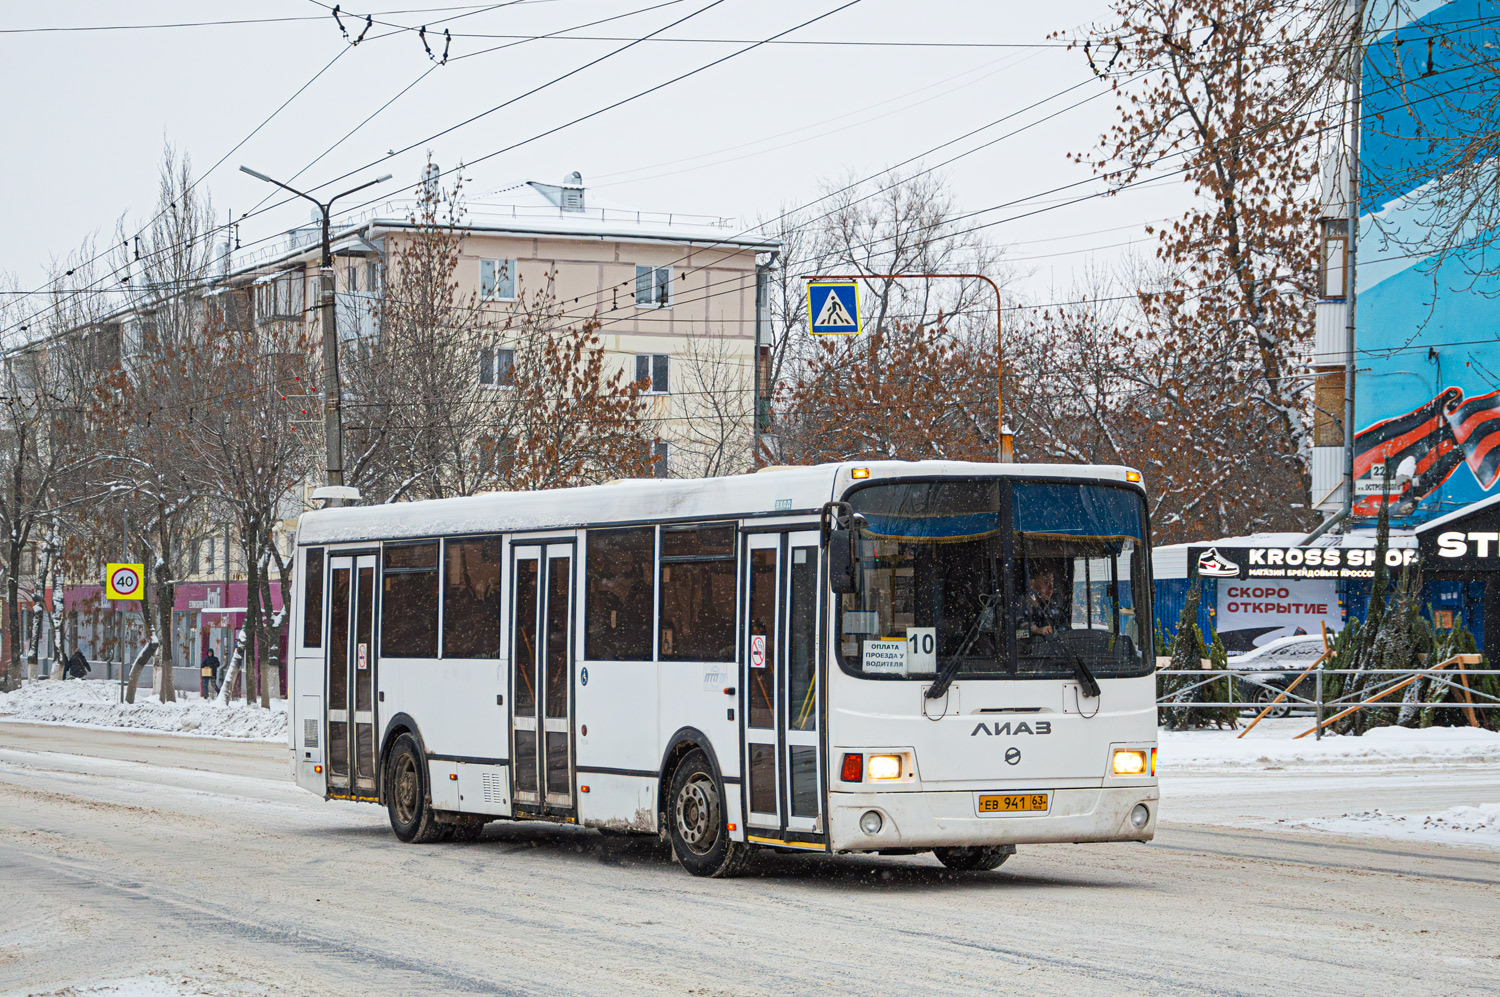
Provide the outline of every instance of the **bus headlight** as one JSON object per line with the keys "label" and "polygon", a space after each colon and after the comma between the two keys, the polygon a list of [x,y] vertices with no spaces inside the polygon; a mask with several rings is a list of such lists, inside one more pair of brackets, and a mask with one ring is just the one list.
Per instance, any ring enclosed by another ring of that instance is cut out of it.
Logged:
{"label": "bus headlight", "polygon": [[866,767],[868,778],[872,781],[888,781],[901,779],[902,773],[902,764],[900,755],[882,754],[868,756]]}
{"label": "bus headlight", "polygon": [[1116,749],[1113,753],[1111,766],[1113,773],[1118,776],[1133,776],[1144,775],[1148,770],[1148,751],[1141,749]]}

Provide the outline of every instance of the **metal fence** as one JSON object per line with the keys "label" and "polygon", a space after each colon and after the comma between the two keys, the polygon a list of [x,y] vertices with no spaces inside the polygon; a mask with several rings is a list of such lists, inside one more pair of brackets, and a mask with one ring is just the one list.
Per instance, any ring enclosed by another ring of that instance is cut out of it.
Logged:
{"label": "metal fence", "polygon": [[[1296,711],[1315,719],[1315,726],[1296,737],[1314,734],[1321,740],[1326,725],[1345,715],[1366,709],[1449,710],[1464,710],[1469,725],[1480,726],[1479,712],[1500,708],[1500,698],[1473,687],[1470,679],[1500,674],[1500,669],[1471,669],[1464,660],[1456,669],[1447,669],[1448,662],[1426,669],[1338,669],[1319,666],[1308,670],[1300,681],[1287,688],[1254,677],[1267,675],[1271,671],[1240,672],[1233,670],[1157,670],[1157,676],[1180,676],[1198,679],[1157,699],[1158,708],[1193,710],[1236,708],[1257,713],[1256,721],[1274,710]],[[1423,678],[1431,679],[1462,701],[1426,702],[1433,691],[1429,685],[1421,700],[1409,701],[1403,697],[1388,698],[1394,693],[1411,687]],[[1368,679],[1360,688],[1333,696],[1325,696],[1331,676],[1357,676]],[[1194,696],[1223,695],[1221,699],[1203,700]],[[1279,695],[1256,697],[1266,689]]]}

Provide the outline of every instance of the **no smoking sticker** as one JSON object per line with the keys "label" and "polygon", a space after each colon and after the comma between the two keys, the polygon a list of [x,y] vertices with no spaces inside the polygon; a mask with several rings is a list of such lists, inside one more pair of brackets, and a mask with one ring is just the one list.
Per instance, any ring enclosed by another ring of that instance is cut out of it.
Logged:
{"label": "no smoking sticker", "polygon": [[106,598],[121,600],[139,600],[143,598],[144,582],[144,565],[139,563],[108,563],[106,567]]}

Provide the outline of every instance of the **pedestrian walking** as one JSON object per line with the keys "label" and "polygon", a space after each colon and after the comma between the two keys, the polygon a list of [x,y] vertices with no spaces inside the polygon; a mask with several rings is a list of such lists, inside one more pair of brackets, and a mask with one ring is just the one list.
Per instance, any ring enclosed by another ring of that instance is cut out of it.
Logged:
{"label": "pedestrian walking", "polygon": [[202,698],[207,699],[214,695],[218,684],[220,661],[211,647],[202,661],[200,668],[200,691]]}
{"label": "pedestrian walking", "polygon": [[84,679],[91,671],[91,666],[76,646],[73,654],[66,660],[63,670],[63,679],[71,678]]}

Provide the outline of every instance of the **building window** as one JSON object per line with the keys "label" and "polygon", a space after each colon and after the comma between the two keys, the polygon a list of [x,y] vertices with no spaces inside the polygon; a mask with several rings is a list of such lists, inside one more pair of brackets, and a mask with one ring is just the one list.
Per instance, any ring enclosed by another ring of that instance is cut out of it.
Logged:
{"label": "building window", "polygon": [[386,546],[385,552],[381,622],[381,653],[383,657],[435,658],[437,654],[438,610],[438,543],[432,542]]}
{"label": "building window", "polygon": [[1324,219],[1322,223],[1323,233],[1320,261],[1320,296],[1325,299],[1343,299],[1347,297],[1347,276],[1348,224],[1346,219]]}
{"label": "building window", "polygon": [[443,598],[443,658],[498,658],[500,647],[500,588],[502,553],[502,540],[498,536],[473,540],[449,541],[445,543],[445,574]]}
{"label": "building window", "polygon": [[671,306],[671,290],[672,268],[636,265],[635,301],[637,306],[654,308]]}
{"label": "building window", "polygon": [[664,394],[669,392],[669,377],[670,359],[668,355],[654,354],[650,355],[636,355],[635,360],[635,381],[644,383],[643,391],[651,393]]}
{"label": "building window", "polygon": [[265,278],[256,287],[256,310],[259,320],[301,319],[304,309],[305,274],[301,271],[286,271],[272,278]]}
{"label": "building window", "polygon": [[204,570],[209,573],[213,573],[216,569],[215,552],[215,540],[211,537],[204,540],[204,562],[205,566]]}
{"label": "building window", "polygon": [[670,446],[667,442],[657,441],[652,444],[652,476],[656,478],[668,478],[670,474],[669,470]]}
{"label": "building window", "polygon": [[585,655],[590,661],[648,661],[652,659],[651,638],[654,608],[653,571],[655,552],[655,529],[647,528],[591,530],[587,533],[586,600],[585,614],[586,642]]}
{"label": "building window", "polygon": [[735,561],[734,550],[735,530],[733,526],[662,528],[659,643],[661,660],[729,662],[735,660]]}
{"label": "building window", "polygon": [[484,348],[479,351],[479,380],[481,385],[496,387],[513,387],[515,383],[515,352],[513,348]]}
{"label": "building window", "polygon": [[507,301],[516,299],[516,285],[515,280],[516,264],[514,259],[482,259],[478,262],[480,266],[480,289],[481,297],[487,300],[496,300]]}

